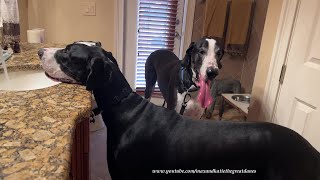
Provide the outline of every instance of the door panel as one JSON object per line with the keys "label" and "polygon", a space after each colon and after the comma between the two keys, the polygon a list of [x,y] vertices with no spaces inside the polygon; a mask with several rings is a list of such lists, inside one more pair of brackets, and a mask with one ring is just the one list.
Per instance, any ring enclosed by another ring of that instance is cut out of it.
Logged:
{"label": "door panel", "polygon": [[294,130],[303,136],[320,152],[320,68],[320,13],[320,0],[301,0],[297,1],[296,12],[296,16],[291,39],[290,46],[288,50],[286,62],[287,68],[283,83],[280,89],[278,103],[276,109],[274,121],[280,124],[288,127]]}
{"label": "door panel", "polygon": [[293,104],[294,104],[292,108],[291,107],[291,112],[289,120],[289,127],[294,130],[300,134],[303,134],[304,132],[305,125],[306,125],[311,122],[310,121],[311,117],[315,110],[315,107],[312,106],[300,100],[296,99],[295,99]]}

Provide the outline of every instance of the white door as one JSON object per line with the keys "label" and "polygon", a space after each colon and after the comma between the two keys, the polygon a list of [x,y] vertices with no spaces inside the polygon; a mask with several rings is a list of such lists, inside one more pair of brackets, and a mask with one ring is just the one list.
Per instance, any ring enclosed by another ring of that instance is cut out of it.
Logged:
{"label": "white door", "polygon": [[295,19],[292,31],[291,39],[287,53],[286,62],[286,70],[282,85],[280,88],[277,105],[275,109],[275,115],[273,121],[274,122],[293,129],[304,137],[320,152],[320,0],[291,0],[294,1],[296,6],[293,6]]}

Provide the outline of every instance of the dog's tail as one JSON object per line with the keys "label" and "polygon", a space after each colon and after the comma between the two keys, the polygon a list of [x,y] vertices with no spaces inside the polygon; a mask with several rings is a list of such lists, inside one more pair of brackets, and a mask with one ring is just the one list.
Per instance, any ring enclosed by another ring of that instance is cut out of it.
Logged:
{"label": "dog's tail", "polygon": [[154,67],[152,63],[151,56],[151,55],[147,58],[145,66],[145,77],[146,83],[145,94],[145,98],[148,99],[150,98],[154,89],[155,84],[157,79],[157,75]]}

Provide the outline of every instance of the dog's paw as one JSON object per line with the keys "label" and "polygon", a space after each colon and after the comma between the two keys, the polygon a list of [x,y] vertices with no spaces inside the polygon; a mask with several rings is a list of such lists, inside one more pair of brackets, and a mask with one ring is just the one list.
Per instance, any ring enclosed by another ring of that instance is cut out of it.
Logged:
{"label": "dog's paw", "polygon": [[206,112],[206,118],[209,119],[212,117],[212,112]]}

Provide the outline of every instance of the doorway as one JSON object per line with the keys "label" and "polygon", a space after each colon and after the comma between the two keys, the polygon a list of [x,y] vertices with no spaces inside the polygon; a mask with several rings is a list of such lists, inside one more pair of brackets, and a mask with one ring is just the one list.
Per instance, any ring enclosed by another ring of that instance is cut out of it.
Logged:
{"label": "doorway", "polygon": [[[251,94],[256,74],[256,70],[264,28],[267,13],[269,4],[269,0],[257,0],[252,2],[254,3],[252,7],[252,14],[251,25],[249,29],[248,36],[248,41],[246,44],[247,48],[246,52],[242,55],[237,55],[226,53],[221,61],[223,66],[219,73],[218,79],[234,79],[240,81],[242,88],[241,93]],[[212,2],[217,0],[196,0],[192,35],[191,40],[195,41],[200,38],[204,35],[206,10],[208,2]],[[243,119],[243,115],[234,108],[227,108],[223,116],[223,119],[230,120],[236,120]],[[211,117],[214,120],[218,119],[219,104],[218,103]],[[234,1],[228,1],[232,3]]]}
{"label": "doorway", "polygon": [[320,110],[319,112],[320,101],[318,79],[320,75],[320,64],[319,62],[320,56],[317,49],[320,45],[320,20],[320,2],[316,0],[305,1],[293,0],[286,0],[283,5],[281,18],[278,29],[278,37],[273,51],[274,55],[271,65],[269,75],[269,83],[266,89],[265,96],[265,111],[270,118],[272,122],[290,128],[294,130],[305,138],[320,152],[320,136],[319,132],[320,126]]}

